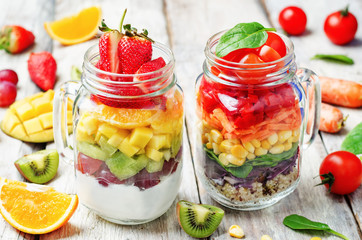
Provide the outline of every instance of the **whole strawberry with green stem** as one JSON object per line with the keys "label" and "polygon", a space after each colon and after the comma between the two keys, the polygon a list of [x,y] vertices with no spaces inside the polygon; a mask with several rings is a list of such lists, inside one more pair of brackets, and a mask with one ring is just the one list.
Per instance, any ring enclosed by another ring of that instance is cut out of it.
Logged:
{"label": "whole strawberry with green stem", "polygon": [[32,32],[31,32],[20,26],[14,25],[5,25],[7,26],[3,26],[0,32],[0,49],[3,49],[9,53],[14,54],[22,52],[24,50],[30,46],[34,43],[35,37]]}
{"label": "whole strawberry with green stem", "polygon": [[132,27],[129,23],[123,26],[121,22],[121,28],[123,27],[125,31],[124,35],[121,39],[118,44],[118,54],[121,64],[122,69],[122,73],[127,74],[132,74],[136,73],[139,68],[145,63],[150,61],[152,57],[152,44],[154,41],[148,37],[148,31],[143,28],[142,33],[138,33],[136,28]]}

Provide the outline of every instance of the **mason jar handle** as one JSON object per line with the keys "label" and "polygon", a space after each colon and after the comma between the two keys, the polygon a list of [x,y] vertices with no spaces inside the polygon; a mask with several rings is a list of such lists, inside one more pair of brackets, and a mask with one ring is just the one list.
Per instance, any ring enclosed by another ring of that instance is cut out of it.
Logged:
{"label": "mason jar handle", "polygon": [[297,72],[297,76],[298,76],[303,86],[306,98],[305,113],[304,125],[305,133],[303,141],[303,145],[306,150],[313,142],[319,130],[320,119],[321,103],[321,94],[320,85],[318,77],[312,70],[304,68],[300,68]]}
{"label": "mason jar handle", "polygon": [[[60,86],[60,88],[55,91],[53,106],[53,115],[54,137],[55,145],[60,157],[67,163],[72,164],[73,162],[73,148],[69,134],[68,130],[67,115],[67,109],[69,98],[74,100],[78,92],[79,88],[81,84],[80,81],[67,81]],[[74,114],[74,105],[72,111]]]}

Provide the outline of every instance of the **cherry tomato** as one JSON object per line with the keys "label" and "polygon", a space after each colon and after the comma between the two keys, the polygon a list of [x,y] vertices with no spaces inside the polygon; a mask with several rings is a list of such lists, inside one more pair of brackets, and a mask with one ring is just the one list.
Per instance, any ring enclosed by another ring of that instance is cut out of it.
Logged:
{"label": "cherry tomato", "polygon": [[264,46],[260,47],[259,54],[260,59],[265,62],[271,62],[280,59],[281,57],[277,51],[271,47],[267,45],[262,45]]}
{"label": "cherry tomato", "polygon": [[257,54],[253,53],[249,53],[245,55],[240,61],[240,63],[245,64],[252,64],[263,63],[263,62],[259,57]]}
{"label": "cherry tomato", "polygon": [[288,6],[281,11],[279,15],[279,22],[281,26],[288,34],[293,35],[299,35],[303,33],[305,31],[307,20],[306,14],[304,12],[301,8],[294,6]]}
{"label": "cherry tomato", "polygon": [[362,181],[362,163],[360,159],[355,155],[349,152],[345,151],[339,151],[329,154],[322,162],[320,168],[320,176],[322,181],[325,185],[333,193],[340,194],[342,195],[351,193],[357,189],[360,185]]}
{"label": "cherry tomato", "polygon": [[268,38],[264,45],[270,46],[272,48],[281,56],[279,57],[283,57],[286,55],[287,49],[286,51],[286,46],[284,42],[281,37],[276,34],[277,33],[271,32],[267,32],[268,34]]}
{"label": "cherry tomato", "polygon": [[352,13],[348,12],[348,5],[347,8],[343,10],[332,13],[329,15],[327,17],[324,24],[324,31],[328,38],[335,44],[339,45],[343,45],[348,43],[354,39],[358,27],[358,23],[356,17]]}

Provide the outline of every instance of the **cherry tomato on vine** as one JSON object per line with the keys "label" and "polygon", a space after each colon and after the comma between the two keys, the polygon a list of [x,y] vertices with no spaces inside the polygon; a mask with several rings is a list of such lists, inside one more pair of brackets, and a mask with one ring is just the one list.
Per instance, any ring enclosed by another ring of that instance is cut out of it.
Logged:
{"label": "cherry tomato on vine", "polygon": [[342,195],[351,193],[357,189],[360,185],[362,181],[362,163],[360,159],[355,155],[349,152],[345,151],[339,151],[328,154],[322,162],[319,171],[322,182],[330,191],[330,192]]}
{"label": "cherry tomato on vine", "polygon": [[324,31],[328,38],[335,44],[339,45],[343,45],[348,43],[354,39],[358,27],[358,23],[356,18],[353,14],[348,11],[348,6],[343,10],[339,10],[341,11],[334,12],[327,16],[324,25]]}
{"label": "cherry tomato on vine", "polygon": [[288,34],[293,35],[298,35],[302,34],[305,30],[306,28],[307,18],[305,13],[301,8],[294,6],[289,6],[285,8],[279,13],[279,22],[281,26]]}

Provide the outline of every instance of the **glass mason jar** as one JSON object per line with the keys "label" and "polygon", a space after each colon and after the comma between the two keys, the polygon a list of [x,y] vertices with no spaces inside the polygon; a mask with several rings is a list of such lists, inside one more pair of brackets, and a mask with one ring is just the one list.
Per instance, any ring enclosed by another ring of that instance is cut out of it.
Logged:
{"label": "glass mason jar", "polygon": [[[165,46],[159,43],[153,43],[153,58],[162,57],[166,61],[166,66],[154,72],[139,74],[116,74],[100,70],[94,66],[99,59],[98,45],[92,47],[85,53],[81,82],[70,81],[65,83],[55,94],[54,111],[55,141],[58,152],[65,160],[74,159],[77,193],[81,203],[103,218],[115,223],[131,225],[145,223],[157,218],[167,211],[177,196],[181,181],[182,157],[182,139],[184,115],[183,110],[183,94],[181,89],[176,83],[176,78],[174,74],[174,58],[172,52]],[[65,109],[73,98],[73,136],[68,136]]]}
{"label": "glass mason jar", "polygon": [[245,64],[230,62],[216,56],[215,48],[220,38],[225,32],[221,32],[211,37],[208,41],[205,50],[206,59],[203,65],[203,74],[198,77],[196,84],[196,98],[198,119],[197,132],[197,173],[203,185],[211,197],[218,202],[227,207],[240,210],[254,210],[264,208],[275,203],[289,194],[295,189],[300,179],[301,171],[301,161],[304,148],[311,144],[319,128],[320,92],[318,78],[313,72],[307,69],[301,69],[297,70],[292,42],[286,37],[279,34],[286,44],[287,50],[287,55],[276,61],[254,64]]}

